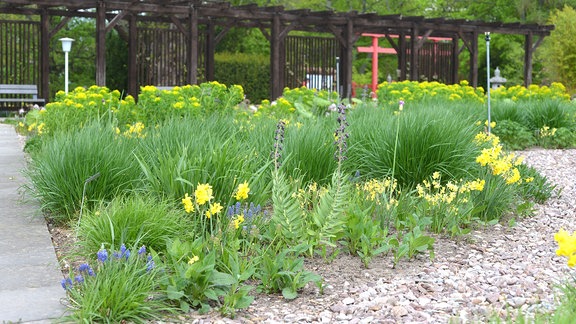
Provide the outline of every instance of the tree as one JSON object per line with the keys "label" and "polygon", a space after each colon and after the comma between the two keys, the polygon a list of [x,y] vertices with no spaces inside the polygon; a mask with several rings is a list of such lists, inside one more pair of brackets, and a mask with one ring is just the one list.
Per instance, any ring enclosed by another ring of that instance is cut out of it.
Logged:
{"label": "tree", "polygon": [[557,81],[563,83],[569,91],[576,91],[576,10],[572,7],[566,6],[561,10],[556,10],[550,17],[549,23],[554,24],[556,28],[552,32],[550,36],[545,39],[539,50],[538,56],[543,62],[543,70],[549,82]]}

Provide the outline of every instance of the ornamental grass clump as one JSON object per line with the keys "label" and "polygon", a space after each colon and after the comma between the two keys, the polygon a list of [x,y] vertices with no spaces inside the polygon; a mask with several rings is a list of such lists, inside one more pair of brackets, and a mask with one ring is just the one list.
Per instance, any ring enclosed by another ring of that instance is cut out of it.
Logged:
{"label": "ornamental grass clump", "polygon": [[442,172],[449,179],[467,178],[477,167],[474,160],[478,149],[473,142],[477,129],[470,118],[463,118],[460,113],[447,109],[442,105],[414,105],[407,101],[401,114],[394,115],[397,101],[391,110],[388,106],[375,109],[356,109],[350,115],[350,147],[347,154],[349,159],[345,164],[349,171],[359,170],[365,179],[382,179],[393,174],[400,188],[413,188],[436,171]]}
{"label": "ornamental grass clump", "polygon": [[168,238],[186,233],[189,226],[189,220],[185,219],[179,209],[174,208],[173,204],[167,200],[160,200],[149,195],[136,193],[125,196],[117,196],[109,202],[101,202],[81,218],[77,232],[80,239],[79,244],[84,255],[97,249],[103,244],[108,247],[117,246],[122,243],[131,246],[145,245],[158,252],[165,251],[165,243]]}
{"label": "ornamental grass clump", "polygon": [[68,278],[63,279],[62,286],[67,290],[69,315],[65,316],[62,320],[77,322],[92,322],[115,323],[125,322],[144,323],[149,320],[160,319],[171,309],[162,301],[161,294],[158,290],[158,283],[163,273],[155,265],[154,259],[151,254],[148,254],[144,246],[140,247],[137,252],[133,253],[123,245],[117,251],[102,249],[97,252],[97,264],[94,269],[88,264],[83,264],[79,266],[77,274],[71,273]]}
{"label": "ornamental grass clump", "polygon": [[[78,213],[85,193],[85,202],[84,209],[90,209],[100,201],[110,201],[115,197],[130,191],[136,188],[141,175],[137,162],[133,157],[132,152],[138,149],[139,143],[134,139],[124,138],[117,142],[114,129],[93,121],[74,132],[62,132],[55,134],[31,153],[32,160],[25,171],[32,185],[29,189],[39,201],[48,218],[59,224],[63,224],[69,221],[77,221]],[[99,172],[100,176],[95,180],[85,185],[86,181]]]}

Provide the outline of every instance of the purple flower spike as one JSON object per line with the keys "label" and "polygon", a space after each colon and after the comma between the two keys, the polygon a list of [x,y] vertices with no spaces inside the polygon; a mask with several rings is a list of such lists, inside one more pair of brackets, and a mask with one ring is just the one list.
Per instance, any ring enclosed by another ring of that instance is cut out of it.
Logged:
{"label": "purple flower spike", "polygon": [[73,285],[72,280],[70,278],[66,278],[61,280],[61,284],[63,288],[63,289],[68,290],[68,289],[72,289]]}
{"label": "purple flower spike", "polygon": [[143,245],[138,251],[138,255],[140,256],[146,254],[146,247]]}
{"label": "purple flower spike", "polygon": [[128,259],[129,258],[131,254],[130,250],[125,250],[123,254],[123,256],[124,256],[127,261]]}
{"label": "purple flower spike", "polygon": [[149,272],[153,270],[155,266],[155,264],[153,260],[151,255],[148,255],[147,260],[147,272]]}
{"label": "purple flower spike", "polygon": [[120,251],[122,255],[126,252],[127,248],[126,248],[125,244],[122,244],[120,248]]}
{"label": "purple flower spike", "polygon": [[88,273],[89,276],[95,276],[95,274],[92,268],[88,264],[84,263],[79,266],[79,272],[83,273],[84,272]]}
{"label": "purple flower spike", "polygon": [[84,281],[84,279],[82,275],[78,275],[75,277],[75,281],[80,284],[82,284]]}
{"label": "purple flower spike", "polygon": [[106,249],[101,249],[103,250],[98,251],[97,256],[98,260],[101,262],[105,262],[108,258],[108,253]]}

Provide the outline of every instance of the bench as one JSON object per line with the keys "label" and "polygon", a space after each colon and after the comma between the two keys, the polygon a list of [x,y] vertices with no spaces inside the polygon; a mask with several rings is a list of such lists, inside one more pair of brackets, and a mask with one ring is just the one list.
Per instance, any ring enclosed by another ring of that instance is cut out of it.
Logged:
{"label": "bench", "polygon": [[33,104],[44,105],[46,100],[38,97],[38,87],[35,85],[9,84],[0,84],[0,106],[2,110],[16,110],[25,108],[25,104]]}

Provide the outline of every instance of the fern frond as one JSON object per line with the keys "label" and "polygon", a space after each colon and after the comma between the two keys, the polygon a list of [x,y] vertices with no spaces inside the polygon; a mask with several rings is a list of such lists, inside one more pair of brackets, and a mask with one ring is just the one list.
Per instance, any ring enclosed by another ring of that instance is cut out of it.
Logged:
{"label": "fern frond", "polygon": [[274,170],[272,178],[272,202],[273,212],[271,218],[271,226],[276,229],[276,235],[279,236],[288,243],[294,243],[303,237],[303,213],[301,209],[297,198],[292,196],[292,191],[285,177],[285,175],[277,170]]}
{"label": "fern frond", "polygon": [[335,246],[335,242],[344,232],[344,226],[346,221],[344,212],[347,204],[347,200],[350,187],[349,181],[339,172],[334,172],[332,179],[332,183],[328,191],[321,197],[319,202],[314,208],[311,215],[311,219],[312,223],[308,230],[308,234],[312,239],[314,245],[322,245]]}

